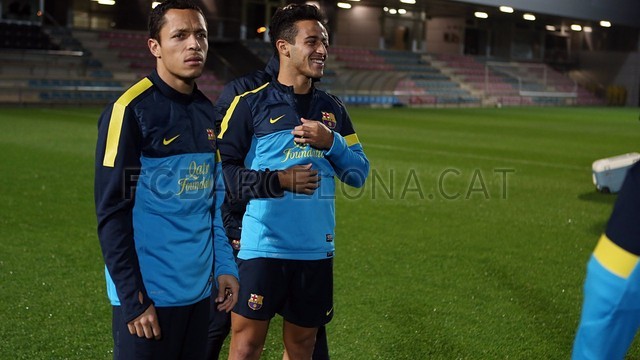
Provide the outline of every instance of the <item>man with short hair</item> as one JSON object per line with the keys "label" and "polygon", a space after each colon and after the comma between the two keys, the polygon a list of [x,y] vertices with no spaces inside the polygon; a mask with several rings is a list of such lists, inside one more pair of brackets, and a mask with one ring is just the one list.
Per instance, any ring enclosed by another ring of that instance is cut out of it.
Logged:
{"label": "man with short hair", "polygon": [[112,304],[114,352],[114,359],[205,359],[210,298],[213,281],[217,281],[219,291],[215,300],[222,311],[230,311],[237,301],[238,275],[232,252],[224,234],[220,212],[225,190],[216,145],[213,105],[197,88],[195,81],[202,73],[208,49],[206,21],[200,8],[188,0],[167,0],[153,9],[149,18],[149,49],[156,58],[156,70],[124,92],[118,100],[108,106],[100,117],[96,150],[95,197],[99,238],[104,259],[108,295]]}
{"label": "man with short hair", "polygon": [[270,38],[280,62],[277,79],[235,97],[224,118],[218,138],[226,181],[232,198],[249,200],[242,224],[242,241],[238,257],[239,270],[242,281],[238,303],[232,312],[232,335],[229,359],[259,359],[271,318],[278,312],[284,319],[283,337],[285,348],[284,359],[308,359],[312,357],[317,329],[330,321],[333,315],[333,265],[335,226],[335,177],[352,186],[362,187],[369,172],[369,164],[343,104],[338,98],[313,87],[313,80],[323,76],[328,44],[328,35],[318,8],[312,5],[293,4],[277,10],[270,24]]}
{"label": "man with short hair", "polygon": [[[274,54],[268,61],[264,70],[258,70],[227,83],[215,104],[216,114],[216,124],[219,126],[232,102],[236,96],[261,86],[277,78],[280,62]],[[236,256],[240,249],[241,243],[242,219],[246,208],[246,201],[240,201],[227,196],[221,208],[226,234]],[[211,309],[211,315],[209,327],[209,342],[207,360],[217,360],[224,342],[231,329],[231,314],[215,309],[216,304],[212,300]],[[318,328],[312,360],[330,360],[325,325]],[[217,296],[213,292],[211,296]]]}

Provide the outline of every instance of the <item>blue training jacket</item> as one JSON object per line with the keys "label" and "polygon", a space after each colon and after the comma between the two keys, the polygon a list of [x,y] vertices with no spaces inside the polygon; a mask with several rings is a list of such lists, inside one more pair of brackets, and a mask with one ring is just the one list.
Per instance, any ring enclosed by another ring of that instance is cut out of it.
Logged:
{"label": "blue training jacket", "polygon": [[[224,183],[216,146],[213,104],[196,88],[190,95],[181,94],[162,81],[156,71],[127,90],[115,103],[109,105],[100,117],[96,152],[95,197],[99,238],[106,267],[107,291],[112,305],[121,305],[125,321],[129,322],[138,316],[152,303],[156,306],[181,306],[193,304],[210,296],[213,276],[226,274],[238,277],[236,265],[222,225],[220,207],[224,197]],[[142,294],[142,304],[138,294]]]}
{"label": "blue training jacket", "polygon": [[[336,184],[334,176],[350,186],[362,187],[369,172],[369,164],[344,106],[337,97],[312,87],[312,98],[308,114],[300,114],[297,109],[293,88],[285,86],[274,80],[236,97],[231,104],[222,122],[218,139],[228,191],[233,198],[249,200],[242,224],[240,259],[248,259],[260,257],[300,260],[316,260],[332,257],[334,253],[335,206],[334,201]],[[312,196],[283,191],[278,180],[277,171],[309,163],[318,171],[321,179],[319,187]],[[306,145],[297,145],[291,132],[295,126],[301,125],[300,117],[321,121],[334,132],[334,141],[330,150],[319,150]]]}

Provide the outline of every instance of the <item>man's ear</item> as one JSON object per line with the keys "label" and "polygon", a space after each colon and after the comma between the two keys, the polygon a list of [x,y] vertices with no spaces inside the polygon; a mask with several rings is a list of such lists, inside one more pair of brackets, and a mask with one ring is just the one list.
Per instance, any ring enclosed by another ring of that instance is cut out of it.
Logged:
{"label": "man's ear", "polygon": [[160,45],[158,41],[156,39],[150,38],[148,40],[148,46],[150,51],[153,55],[154,57],[159,58],[161,57],[160,49]]}
{"label": "man's ear", "polygon": [[280,39],[276,41],[276,50],[277,48],[279,54],[283,56],[288,57],[290,56],[290,51],[289,47],[290,45],[286,40]]}

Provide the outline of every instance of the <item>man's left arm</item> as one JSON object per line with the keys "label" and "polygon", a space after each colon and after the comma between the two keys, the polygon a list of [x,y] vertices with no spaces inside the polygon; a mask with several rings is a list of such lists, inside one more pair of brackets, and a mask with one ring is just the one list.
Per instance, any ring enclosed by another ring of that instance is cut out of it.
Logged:
{"label": "man's left arm", "polygon": [[218,304],[218,310],[230,311],[237,301],[239,288],[239,276],[232,249],[228,241],[223,224],[221,212],[221,207],[225,197],[225,188],[219,152],[216,152],[216,161],[214,171],[214,190],[213,229],[214,262],[214,276],[216,276],[218,292],[215,300]]}
{"label": "man's left arm", "polygon": [[364,152],[361,144],[352,126],[349,116],[345,112],[340,132],[332,131],[320,121],[301,119],[302,125],[295,127],[292,133],[295,136],[294,141],[302,144],[308,144],[316,149],[326,150],[325,156],[331,163],[339,179],[348,185],[355,187],[362,187],[364,184],[369,172],[369,162]]}

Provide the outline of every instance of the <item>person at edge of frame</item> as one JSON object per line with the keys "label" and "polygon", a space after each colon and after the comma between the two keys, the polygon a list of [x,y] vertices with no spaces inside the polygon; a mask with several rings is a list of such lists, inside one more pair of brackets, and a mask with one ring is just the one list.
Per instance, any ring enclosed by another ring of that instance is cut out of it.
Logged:
{"label": "person at edge of frame", "polygon": [[587,264],[586,275],[583,288],[584,296],[580,321],[574,341],[572,353],[572,360],[595,359],[615,360],[624,358],[640,326],[640,242],[640,170],[640,163],[636,163],[629,169],[617,198],[605,230],[601,236]]}

